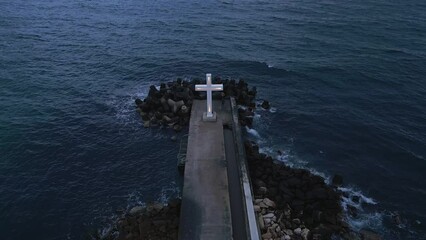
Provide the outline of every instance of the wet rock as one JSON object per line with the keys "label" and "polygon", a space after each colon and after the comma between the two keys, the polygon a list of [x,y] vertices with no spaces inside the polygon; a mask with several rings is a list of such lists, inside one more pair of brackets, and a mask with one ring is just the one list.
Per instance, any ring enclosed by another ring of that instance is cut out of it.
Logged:
{"label": "wet rock", "polygon": [[[342,217],[343,215],[341,203],[341,192],[337,189],[326,184],[322,177],[313,175],[309,171],[302,169],[294,169],[282,164],[276,164],[272,158],[263,154],[259,153],[259,149],[255,143],[246,141],[245,144],[246,148],[247,160],[249,166],[250,174],[251,179],[257,190],[261,187],[257,185],[263,185],[268,191],[266,195],[274,204],[265,205],[265,200],[257,204],[262,208],[262,213],[267,214],[273,209],[277,212],[271,220],[268,226],[278,223],[282,230],[280,234],[286,234],[284,230],[299,229],[295,231],[301,234],[296,236],[291,239],[303,239],[302,230],[311,239],[316,233],[322,239],[328,239],[333,234],[338,235],[349,227],[344,224]],[[280,236],[276,231],[272,231]],[[278,221],[275,220],[279,216]]]}
{"label": "wet rock", "polygon": [[399,213],[395,211],[396,212],[394,212],[391,214],[393,222],[397,225],[401,225],[402,223]]}
{"label": "wet rock", "polygon": [[355,203],[359,203],[360,201],[360,196],[356,195],[352,197],[352,201]]}
{"label": "wet rock", "polygon": [[135,99],[135,103],[138,107],[139,106],[143,104],[143,101],[140,99],[139,98]]}
{"label": "wet rock", "polygon": [[337,187],[341,186],[343,183],[343,177],[341,175],[335,174],[333,177],[332,181],[332,185],[336,186]]}
{"label": "wet rock", "polygon": [[266,109],[270,109],[270,105],[269,101],[264,100],[261,105],[262,108]]}
{"label": "wet rock", "polygon": [[349,205],[347,206],[348,212],[352,217],[357,217],[358,213],[358,212],[356,207],[351,205]]}
{"label": "wet rock", "polygon": [[155,98],[157,98],[158,94],[159,94],[159,92],[155,86],[153,85],[151,85],[150,88],[148,95],[148,97]]}
{"label": "wet rock", "polygon": [[135,215],[143,211],[144,207],[140,206],[135,206],[137,207],[133,207],[129,212],[129,214],[134,215]]}

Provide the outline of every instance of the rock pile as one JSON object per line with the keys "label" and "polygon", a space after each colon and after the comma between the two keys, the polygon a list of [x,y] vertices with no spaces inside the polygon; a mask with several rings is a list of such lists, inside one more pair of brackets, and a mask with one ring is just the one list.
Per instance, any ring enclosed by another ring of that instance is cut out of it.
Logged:
{"label": "rock pile", "polygon": [[[282,240],[299,239],[308,240],[308,237],[311,231],[297,218],[291,220],[291,209],[287,204],[285,210],[281,210],[277,209],[277,206],[274,201],[273,201],[268,198],[259,199],[255,199],[254,206],[255,211],[258,215],[258,220],[259,226],[262,232],[262,239],[275,239]],[[266,187],[262,187],[262,191],[267,190]]]}
{"label": "rock pile", "polygon": [[144,127],[153,127],[161,125],[167,125],[171,127],[176,131],[180,131],[183,127],[189,123],[189,117],[193,99],[194,97],[194,86],[185,81],[178,79],[176,82],[162,83],[159,90],[153,85],[151,86],[147,97],[143,101],[140,99],[136,99],[135,102],[139,113],[144,123]]}
{"label": "rock pile", "polygon": [[318,240],[323,239],[329,239],[333,235],[343,235],[349,232],[349,228],[343,220],[343,210],[340,203],[341,199],[341,194],[335,187],[329,186],[325,183],[323,178],[312,174],[308,171],[303,169],[293,169],[281,164],[274,163],[272,158],[260,153],[258,146],[251,142],[246,142],[245,144],[251,180],[253,185],[255,199],[255,211],[259,213],[258,221],[262,232],[262,239],[301,239],[305,240],[310,239]]}
{"label": "rock pile", "polygon": [[[191,81],[186,81],[178,78],[175,82],[161,83],[159,90],[153,84],[150,88],[148,95],[144,100],[136,99],[135,102],[138,111],[144,123],[144,127],[169,126],[176,131],[180,131],[183,127],[188,125],[189,121],[192,104],[194,99],[205,99],[205,92],[199,92],[195,91],[195,84],[206,84],[197,78]],[[245,81],[241,79],[237,82],[233,79],[222,80],[221,78],[217,77],[213,79],[213,83],[218,84],[222,83],[224,86],[224,92],[213,92],[213,99],[220,99],[233,96],[239,105],[245,106],[245,108],[241,108],[239,112],[239,118],[242,125],[251,127],[252,121],[254,114],[253,109],[257,106],[254,102],[257,92],[256,87],[249,89],[248,85]],[[261,104],[265,107],[269,107],[269,104]]]}
{"label": "rock pile", "polygon": [[122,216],[115,225],[114,230],[105,237],[101,238],[104,240],[133,240],[148,239],[169,240],[178,239],[178,231],[180,211],[181,202],[178,198],[170,201],[167,205],[157,203],[151,204],[145,207],[139,206],[134,207],[127,213]]}

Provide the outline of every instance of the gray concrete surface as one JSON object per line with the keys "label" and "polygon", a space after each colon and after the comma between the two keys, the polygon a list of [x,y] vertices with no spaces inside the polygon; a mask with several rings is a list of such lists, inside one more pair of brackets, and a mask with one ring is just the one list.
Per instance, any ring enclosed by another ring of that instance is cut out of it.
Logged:
{"label": "gray concrete surface", "polygon": [[206,101],[195,100],[193,104],[189,129],[186,157],[179,232],[179,239],[183,240],[198,239],[228,239],[239,240],[248,239],[255,240],[259,239],[259,234],[253,207],[251,187],[246,166],[245,152],[241,136],[241,130],[238,123],[238,115],[235,100],[213,101],[213,107],[217,114],[217,122],[206,122],[202,121],[203,114],[206,110]]}
{"label": "gray concrete surface", "polygon": [[185,166],[181,213],[179,231],[179,239],[185,240],[196,239],[232,239],[232,226],[229,194],[227,168],[227,164],[225,156],[223,126],[223,121],[230,121],[230,116],[222,116],[230,114],[222,114],[222,106],[221,101],[213,101],[213,108],[217,115],[217,122],[206,122],[202,121],[202,116],[206,109],[206,101],[197,100],[193,103],[189,128],[188,147]]}

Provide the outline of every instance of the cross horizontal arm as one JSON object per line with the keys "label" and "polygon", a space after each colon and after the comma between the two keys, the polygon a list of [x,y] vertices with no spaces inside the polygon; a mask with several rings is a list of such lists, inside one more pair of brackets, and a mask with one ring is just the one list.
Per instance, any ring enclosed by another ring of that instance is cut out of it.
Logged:
{"label": "cross horizontal arm", "polygon": [[207,90],[216,91],[222,91],[223,89],[223,84],[216,84],[208,85],[203,84],[199,85],[196,85],[195,88],[196,91],[209,91]]}

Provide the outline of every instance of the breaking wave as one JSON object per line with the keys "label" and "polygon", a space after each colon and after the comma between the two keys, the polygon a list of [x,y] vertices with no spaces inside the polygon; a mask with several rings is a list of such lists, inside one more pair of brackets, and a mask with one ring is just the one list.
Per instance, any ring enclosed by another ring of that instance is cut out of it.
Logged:
{"label": "breaking wave", "polygon": [[[345,214],[344,218],[351,228],[356,231],[366,228],[372,229],[382,233],[386,231],[383,222],[384,214],[376,211],[366,210],[365,209],[378,204],[378,202],[372,198],[367,196],[359,190],[353,187],[345,186],[337,189],[341,191],[343,196],[341,202]],[[256,139],[251,139],[259,145],[259,152],[269,155],[290,167],[306,169],[315,175],[320,176],[324,179],[327,184],[331,184],[331,176],[323,172],[321,172],[309,166],[309,162],[300,158],[300,157],[294,155],[292,151],[292,144],[284,147],[274,146],[272,139],[265,139],[261,137],[257,130],[246,127],[246,131],[250,136],[254,136]],[[258,107],[255,111],[255,119],[261,119],[263,114],[276,113],[278,109],[274,108],[267,110]],[[254,124],[255,126],[258,122],[261,128],[265,126],[259,121]],[[356,210],[356,216],[353,215],[354,207]],[[257,101],[257,105],[261,105],[261,101]]]}

